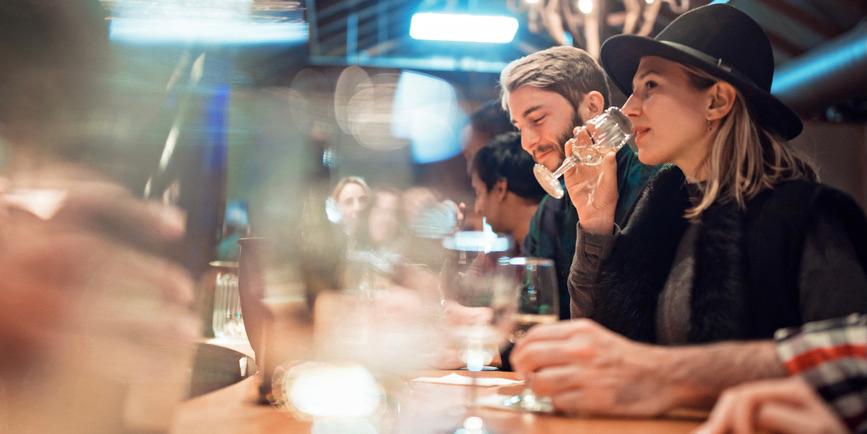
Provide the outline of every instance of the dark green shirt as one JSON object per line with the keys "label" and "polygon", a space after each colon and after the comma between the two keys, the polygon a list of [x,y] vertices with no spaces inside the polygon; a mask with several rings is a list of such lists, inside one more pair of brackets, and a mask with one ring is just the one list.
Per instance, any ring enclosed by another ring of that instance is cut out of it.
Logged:
{"label": "dark green shirt", "polygon": [[[567,193],[560,200],[547,195],[541,202],[531,221],[529,231],[525,238],[522,251],[526,256],[549,258],[555,261],[560,296],[559,301],[560,319],[570,319],[570,299],[567,286],[567,280],[576,245],[576,230],[579,217]],[[658,168],[644,165],[639,161],[636,154],[631,148],[625,146],[617,153],[618,201],[615,213],[615,221],[619,226],[625,222],[645,185],[649,178],[657,172]]]}

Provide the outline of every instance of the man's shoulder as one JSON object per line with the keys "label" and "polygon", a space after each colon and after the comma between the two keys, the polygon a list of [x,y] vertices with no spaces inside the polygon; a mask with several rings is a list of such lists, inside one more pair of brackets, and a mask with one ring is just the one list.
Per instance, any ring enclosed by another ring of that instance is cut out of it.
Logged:
{"label": "man's shoulder", "polygon": [[560,199],[555,198],[547,194],[541,201],[536,211],[535,216],[554,211],[561,210],[567,196]]}

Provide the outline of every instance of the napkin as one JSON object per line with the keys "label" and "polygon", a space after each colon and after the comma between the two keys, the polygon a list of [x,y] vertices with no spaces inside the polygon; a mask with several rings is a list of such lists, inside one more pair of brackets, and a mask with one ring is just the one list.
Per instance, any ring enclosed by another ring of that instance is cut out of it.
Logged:
{"label": "napkin", "polygon": [[[413,379],[414,382],[421,382],[441,384],[460,385],[472,385],[472,379],[466,376],[454,373],[440,377],[418,377]],[[514,385],[523,383],[523,381],[514,380],[502,378],[482,377],[478,377],[475,384],[482,387],[505,386]]]}

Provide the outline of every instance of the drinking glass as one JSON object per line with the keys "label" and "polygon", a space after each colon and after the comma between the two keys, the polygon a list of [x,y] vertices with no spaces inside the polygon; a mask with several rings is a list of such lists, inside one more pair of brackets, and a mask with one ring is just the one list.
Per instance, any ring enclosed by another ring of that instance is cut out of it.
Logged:
{"label": "drinking glass", "polygon": [[513,320],[518,298],[518,287],[514,281],[496,272],[489,272],[470,279],[463,279],[453,293],[455,297],[452,301],[466,308],[478,309],[474,321],[470,321],[454,328],[454,338],[460,349],[459,354],[469,372],[472,383],[469,389],[468,409],[462,425],[453,432],[457,434],[487,434],[484,422],[475,410],[477,398],[477,376],[492,360],[499,351],[499,346],[508,336],[513,327]]}
{"label": "drinking glass", "polygon": [[[524,257],[515,257],[511,258],[502,258],[497,262],[502,275],[508,276],[517,283],[519,290],[517,308],[514,318],[514,330],[510,339],[513,343],[525,335],[530,328],[538,324],[551,324],[559,321],[558,292],[555,267],[552,260],[546,258]],[[525,388],[521,394],[512,396],[506,399],[505,405],[528,411],[541,412],[550,412],[553,408],[550,398],[544,397],[537,397],[530,388]]]}
{"label": "drinking glass", "polygon": [[214,294],[214,307],[212,323],[213,330],[215,337],[224,337],[241,338],[245,335],[238,285],[238,264],[234,262],[222,261],[214,261],[209,264],[216,272]]}
{"label": "drinking glass", "polygon": [[538,182],[549,195],[558,199],[564,197],[564,191],[558,179],[566,172],[571,169],[577,164],[582,164],[588,166],[595,166],[601,164],[604,158],[608,153],[617,151],[625,145],[633,141],[632,126],[628,118],[616,107],[612,106],[585,122],[585,126],[593,126],[586,129],[591,141],[590,145],[583,145],[573,142],[572,155],[568,155],[560,167],[553,173],[541,164],[534,165],[534,174]]}

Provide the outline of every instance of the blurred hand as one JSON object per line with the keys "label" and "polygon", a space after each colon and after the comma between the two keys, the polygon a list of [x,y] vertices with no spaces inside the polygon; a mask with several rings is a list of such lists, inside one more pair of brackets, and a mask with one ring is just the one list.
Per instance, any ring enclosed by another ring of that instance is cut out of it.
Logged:
{"label": "blurred hand", "polygon": [[[179,211],[136,199],[120,187],[79,170],[72,172],[65,169],[31,174],[6,185],[6,195],[0,196],[2,231],[0,254],[0,308],[4,313],[0,318],[0,346],[4,355],[0,360],[0,368],[24,366],[64,347],[68,348],[86,342],[89,346],[77,352],[85,358],[102,343],[111,342],[127,348],[146,347],[161,341],[180,342],[195,335],[194,319],[189,309],[192,298],[192,280],[179,266],[147,252],[140,247],[154,248],[182,237],[184,224]],[[57,209],[46,215],[35,215],[26,205],[37,191],[54,191],[62,193]],[[128,365],[110,363],[116,357],[146,365],[139,351],[114,351],[102,355],[102,364],[127,369]]]}
{"label": "blurred hand", "polygon": [[526,378],[529,386],[537,395],[551,397],[556,411],[573,414],[619,415],[630,416],[653,416],[663,413],[672,406],[675,398],[671,385],[664,383],[658,370],[662,368],[660,350],[651,346],[633,342],[610,331],[590,320],[581,319],[533,327],[517,344],[511,356],[512,367]]}
{"label": "blurred hand", "polygon": [[[616,152],[609,153],[599,166],[589,166],[578,164],[564,174],[565,184],[572,202],[576,208],[579,216],[582,229],[592,233],[611,233],[614,226],[614,217],[618,196]],[[589,146],[591,141],[588,131],[593,129],[592,124],[585,127],[576,127],[574,131],[574,137],[565,144],[565,155],[572,155],[572,148],[578,146]]]}
{"label": "blurred hand", "polygon": [[840,434],[850,432],[841,421],[806,382],[798,376],[785,379],[761,381],[749,383],[729,389],[722,394],[707,422],[694,432],[698,434],[723,434],[730,433],[747,434],[757,432],[766,432],[788,434]]}

